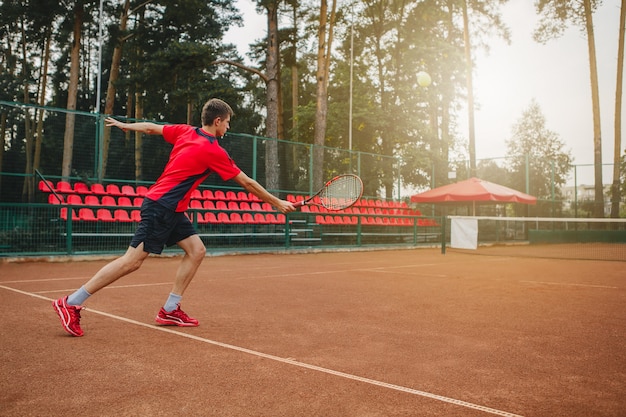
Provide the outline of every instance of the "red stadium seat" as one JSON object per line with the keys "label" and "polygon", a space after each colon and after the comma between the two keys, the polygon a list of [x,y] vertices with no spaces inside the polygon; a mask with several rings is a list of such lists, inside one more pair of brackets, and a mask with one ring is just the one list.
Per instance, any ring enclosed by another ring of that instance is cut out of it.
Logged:
{"label": "red stadium seat", "polygon": [[91,192],[94,194],[98,195],[102,195],[106,194],[106,190],[104,186],[102,184],[96,183],[91,185]]}
{"label": "red stadium seat", "polygon": [[206,210],[215,210],[215,204],[213,201],[209,200],[205,200],[203,203],[203,208]]}
{"label": "red stadium seat", "polygon": [[241,201],[240,203],[239,201],[239,209],[243,211],[250,211],[252,210],[250,205],[249,203],[245,201]]}
{"label": "red stadium seat", "polygon": [[216,224],[220,223],[217,218],[215,214],[216,213],[209,212],[205,214],[205,222],[208,223],[212,224]]}
{"label": "red stadium seat", "polygon": [[38,190],[44,192],[50,192],[55,191],[55,187],[53,183],[50,181],[48,181],[40,180],[38,184]]}
{"label": "red stadium seat", "polygon": [[201,201],[197,200],[191,200],[190,204],[190,208],[193,209],[203,209],[203,206]]}
{"label": "red stadium seat", "polygon": [[201,191],[197,189],[196,189],[192,192],[191,196],[191,199],[201,200],[205,199],[204,198]]}
{"label": "red stadium seat", "polygon": [[118,206],[131,207],[133,206],[133,204],[130,199],[131,198],[125,197],[119,197],[117,201],[117,204]]}
{"label": "red stadium seat", "polygon": [[239,210],[239,206],[237,202],[235,201],[229,201],[228,204],[228,210],[232,210],[237,211]]}
{"label": "red stadium seat", "polygon": [[78,213],[78,216],[79,220],[84,221],[97,221],[97,219],[92,209],[88,208],[81,208]]}
{"label": "red stadium seat", "polygon": [[80,196],[72,194],[67,196],[67,203],[71,205],[82,205],[83,203],[83,202]]}
{"label": "red stadium seat", "polygon": [[227,213],[223,212],[221,212],[217,214],[217,219],[218,223],[230,223],[230,219]]}
{"label": "red stadium seat", "polygon": [[237,196],[235,192],[231,191],[227,191],[225,195],[227,201],[232,201],[237,200]]}
{"label": "red stadium seat", "polygon": [[213,193],[212,190],[204,190],[203,193],[203,198],[207,200],[214,200],[215,198]]}
{"label": "red stadium seat", "polygon": [[65,181],[60,181],[57,183],[56,190],[57,192],[67,194],[72,194],[75,192],[74,191],[70,183]]}
{"label": "red stadium seat", "polygon": [[[68,209],[64,207],[65,208],[61,208],[60,213],[60,218],[66,221],[68,220]],[[78,216],[75,210],[73,209],[72,208],[71,215],[72,220],[78,220]]]}
{"label": "red stadium seat", "polygon": [[224,201],[217,201],[215,204],[216,209],[218,210],[222,210],[226,211],[229,209]]}
{"label": "red stadium seat", "polygon": [[274,213],[267,213],[265,217],[266,217],[267,222],[271,224],[284,224],[286,220],[286,218],[284,214],[279,214],[275,215]]}
{"label": "red stadium seat", "polygon": [[250,205],[252,211],[262,211],[262,209],[260,203],[256,202],[252,202]]}
{"label": "red stadium seat", "polygon": [[275,215],[272,213],[267,213],[265,216],[266,222],[269,224],[277,224],[277,220]]}
{"label": "red stadium seat", "polygon": [[117,204],[117,203],[114,197],[107,195],[103,195],[105,196],[102,196],[101,204],[104,206],[116,206]]}
{"label": "red stadium seat", "polygon": [[111,210],[105,209],[98,209],[97,212],[97,218],[99,221],[110,222],[114,222],[115,220],[110,211]]}
{"label": "red stadium seat", "polygon": [[237,191],[237,199],[240,201],[249,201],[248,195],[247,193],[243,191],[239,191],[238,193]]}
{"label": "red stadium seat", "polygon": [[127,211],[122,209],[116,209],[114,213],[114,219],[119,222],[123,222],[127,223],[129,222],[133,222],[133,221],[130,217]]}
{"label": "red stadium seat", "polygon": [[136,187],[136,192],[138,196],[143,197],[146,195],[148,191],[148,187],[139,185],[141,186],[139,186]]}
{"label": "red stadium seat", "polygon": [[132,210],[131,213],[131,219],[135,222],[140,222],[141,220],[141,214],[140,210]]}
{"label": "red stadium seat", "polygon": [[64,199],[62,195],[54,194],[53,195],[52,193],[48,195],[48,203],[51,204],[61,204],[65,203]]}
{"label": "red stadium seat", "polygon": [[94,206],[99,206],[100,204],[100,202],[97,196],[90,195],[85,197],[85,205]]}
{"label": "red stadium seat", "polygon": [[265,217],[262,213],[255,213],[254,216],[254,223],[259,224],[269,224]]}
{"label": "red stadium seat", "polygon": [[141,207],[141,206],[143,203],[144,198],[142,197],[135,197],[133,200],[133,206],[137,207]]}
{"label": "red stadium seat", "polygon": [[77,182],[75,183],[74,184],[74,192],[80,194],[90,194],[92,193],[89,187],[85,183],[81,182]]}
{"label": "red stadium seat", "polygon": [[251,213],[243,213],[242,216],[243,223],[248,224],[254,224],[255,222],[254,218]]}
{"label": "red stadium seat", "polygon": [[137,196],[137,194],[133,186],[129,185],[123,185],[121,188],[121,194],[132,197]]}
{"label": "red stadium seat", "polygon": [[121,191],[118,186],[119,185],[113,184],[108,184],[106,187],[106,193],[113,196],[121,196],[123,195]]}
{"label": "red stadium seat", "polygon": [[231,212],[229,218],[230,216],[230,223],[235,224],[242,224],[244,223],[242,218],[240,214],[236,212]]}
{"label": "red stadium seat", "polygon": [[226,200],[226,197],[223,191],[221,190],[216,190],[214,193],[214,198],[218,200]]}

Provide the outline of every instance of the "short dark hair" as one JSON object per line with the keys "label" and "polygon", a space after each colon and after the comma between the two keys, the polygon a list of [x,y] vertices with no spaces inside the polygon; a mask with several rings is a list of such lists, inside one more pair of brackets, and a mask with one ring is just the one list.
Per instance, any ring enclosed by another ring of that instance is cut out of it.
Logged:
{"label": "short dark hair", "polygon": [[201,121],[203,126],[212,124],[216,118],[225,118],[229,116],[233,117],[234,113],[231,107],[225,102],[217,98],[213,98],[206,102],[203,107],[201,117]]}

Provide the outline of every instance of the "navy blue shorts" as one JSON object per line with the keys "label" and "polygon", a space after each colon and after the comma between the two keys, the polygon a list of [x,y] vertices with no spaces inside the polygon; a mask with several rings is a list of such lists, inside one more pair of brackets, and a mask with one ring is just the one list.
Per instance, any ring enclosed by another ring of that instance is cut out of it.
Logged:
{"label": "navy blue shorts", "polygon": [[155,201],[145,198],[141,207],[141,220],[131,241],[130,246],[136,248],[140,243],[144,243],[144,251],[149,253],[158,254],[162,253],[164,247],[173,245],[197,233],[187,216],[182,212],[176,212],[166,208]]}

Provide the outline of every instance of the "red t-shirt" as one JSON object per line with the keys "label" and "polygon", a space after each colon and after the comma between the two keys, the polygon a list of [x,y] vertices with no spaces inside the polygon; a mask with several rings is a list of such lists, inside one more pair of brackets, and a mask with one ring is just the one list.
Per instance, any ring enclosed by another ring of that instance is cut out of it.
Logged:
{"label": "red t-shirt", "polygon": [[210,173],[215,172],[225,181],[229,180],[238,175],[241,171],[230,157],[225,149],[220,146],[216,137],[199,128],[183,124],[163,126],[163,136],[166,141],[174,145],[168,162],[163,172],[154,185],[151,186],[146,196],[166,207],[179,212],[187,211],[192,193],[207,177]]}

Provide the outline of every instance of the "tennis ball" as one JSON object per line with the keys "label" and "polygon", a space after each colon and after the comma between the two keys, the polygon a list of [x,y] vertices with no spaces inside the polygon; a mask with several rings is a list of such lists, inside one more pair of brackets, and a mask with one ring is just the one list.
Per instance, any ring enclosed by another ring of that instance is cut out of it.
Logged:
{"label": "tennis ball", "polygon": [[418,85],[422,87],[426,87],[430,85],[432,81],[430,76],[427,72],[423,71],[421,71],[417,73],[417,79]]}

